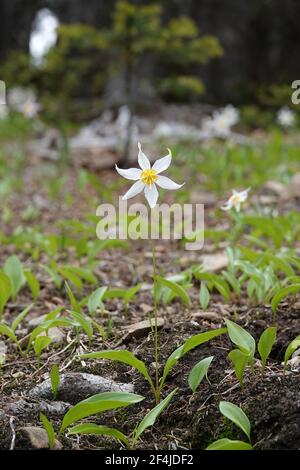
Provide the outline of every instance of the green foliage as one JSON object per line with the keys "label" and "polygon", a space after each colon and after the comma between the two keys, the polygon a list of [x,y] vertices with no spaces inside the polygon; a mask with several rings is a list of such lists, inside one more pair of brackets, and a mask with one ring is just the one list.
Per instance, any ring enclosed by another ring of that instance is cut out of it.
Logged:
{"label": "green foliage", "polygon": [[206,286],[205,282],[201,282],[200,292],[199,297],[200,304],[201,306],[204,310],[208,307],[210,299],[210,294],[208,289]]}
{"label": "green foliage", "polygon": [[226,327],[227,325],[228,334],[232,342],[239,347],[242,352],[248,355],[250,360],[253,360],[255,352],[256,346],[254,338],[244,329],[240,326],[228,319],[225,319]]}
{"label": "green foliage", "polygon": [[27,283],[30,289],[32,294],[33,300],[35,300],[38,298],[40,291],[40,285],[38,280],[34,273],[30,271],[25,271],[25,275]]}
{"label": "green foliage", "polygon": [[103,313],[104,309],[103,297],[104,297],[106,290],[107,292],[107,287],[102,287],[97,289],[89,296],[88,300],[88,304],[89,314],[93,317],[95,316],[97,308],[100,308],[101,313]]}
{"label": "green foliage", "polygon": [[296,294],[300,292],[300,283],[296,283],[298,284],[293,284],[289,286],[280,288],[275,294],[272,300],[272,310],[276,318],[277,309],[280,302],[284,299],[290,295],[292,295]]}
{"label": "green foliage", "polygon": [[[251,425],[249,420],[247,416],[241,408],[230,402],[224,401],[219,402],[219,410],[225,417],[231,421],[243,431],[246,435],[250,442]],[[214,442],[207,447],[206,450],[251,450],[252,448],[251,444],[246,443],[242,441],[235,440],[231,440],[227,438],[223,438]]]}
{"label": "green foliage", "polygon": [[228,358],[232,361],[235,368],[236,375],[239,380],[241,387],[243,384],[243,376],[246,365],[249,364],[253,367],[254,356],[256,348],[256,344],[254,338],[244,329],[235,323],[228,319],[225,319],[229,337],[231,340],[239,349],[234,349],[228,354]]}
{"label": "green foliage", "polygon": [[125,444],[126,448],[130,446],[128,438],[121,432],[114,428],[109,427],[92,423],[83,423],[85,424],[80,424],[74,426],[68,430],[68,435],[80,434],[87,435],[95,435],[110,436]]}
{"label": "green foliage", "polygon": [[174,390],[168,394],[168,396],[164,399],[151,410],[149,411],[136,428],[133,435],[133,445],[134,445],[147,428],[152,427],[155,422],[161,413],[167,408],[173,397],[176,393],[178,389]]}
{"label": "green foliage", "polygon": [[251,426],[248,418],[241,408],[232,403],[225,401],[221,401],[219,404],[219,408],[221,413],[227,418],[230,420],[244,432],[250,441]]}
{"label": "green foliage", "polygon": [[40,419],[43,425],[48,437],[49,447],[51,451],[54,447],[55,441],[55,432],[52,424],[51,423],[43,413],[40,413]]}
{"label": "green foliage", "polygon": [[284,361],[284,367],[286,370],[288,360],[289,360],[292,355],[300,346],[300,335],[298,335],[288,346],[285,352]]}
{"label": "green foliage", "polygon": [[158,91],[160,95],[163,99],[170,100],[174,100],[177,102],[181,102],[185,103],[194,101],[204,94],[205,90],[203,82],[199,78],[195,76],[191,76],[181,75],[182,76],[170,77],[161,80],[158,87]]}
{"label": "green foliage", "polygon": [[12,297],[14,301],[17,295],[20,290],[24,285],[26,283],[26,279],[22,264],[17,256],[13,255],[7,259],[3,267],[3,271],[11,281],[11,287]]}
{"label": "green foliage", "polygon": [[1,320],[4,308],[12,293],[12,289],[10,279],[6,274],[0,271],[0,320]]}
{"label": "green foliage", "polygon": [[152,426],[160,415],[168,406],[173,397],[177,391],[177,389],[175,389],[163,400],[151,410],[149,411],[139,424],[138,424],[130,437],[125,436],[123,433],[113,428],[92,423],[87,423],[75,426],[68,430],[68,434],[85,434],[104,435],[111,436],[125,444],[127,448],[133,449],[135,446],[138,440],[145,431],[147,429]]}
{"label": "green foliage", "polygon": [[60,434],[73,423],[81,419],[109,410],[117,409],[121,407],[125,407],[131,404],[138,403],[144,399],[142,396],[131,393],[119,392],[121,393],[113,392],[106,392],[104,393],[98,394],[91,397],[78,403],[74,406],[65,414],[61,424],[59,434]]}
{"label": "green foliage", "polygon": [[269,356],[276,339],[277,328],[275,327],[268,327],[262,334],[259,340],[258,345],[258,351],[261,357],[262,361],[262,373],[264,371],[267,359]]}
{"label": "green foliage", "polygon": [[248,354],[247,354],[243,352],[238,349],[233,349],[235,350],[230,351],[228,355],[228,357],[232,362],[234,366],[235,370],[235,373],[240,383],[241,387],[243,386],[243,376],[246,365],[248,364],[249,358]]}
{"label": "green foliage", "polygon": [[48,347],[52,342],[53,341],[50,337],[46,336],[37,336],[34,341],[34,349],[38,359],[38,369],[40,366],[40,359],[42,351]]}
{"label": "green foliage", "polygon": [[194,366],[190,372],[188,380],[191,390],[192,390],[194,394],[195,392],[205,376],[207,377],[208,370],[213,359],[213,355],[200,361]]}
{"label": "green foliage", "polygon": [[177,283],[170,280],[162,277],[160,276],[155,276],[155,281],[168,289],[173,293],[174,297],[178,297],[182,300],[185,305],[189,306],[190,304],[190,300],[189,296],[187,292],[182,286]]}
{"label": "green foliage", "polygon": [[[191,350],[200,345],[226,332],[226,328],[222,328],[220,329],[214,330],[198,334],[191,337],[181,346],[178,348],[170,355],[165,364],[163,374],[160,380],[159,389],[159,393],[162,390],[166,379],[170,371],[177,363],[181,358]],[[140,372],[140,373],[148,382],[155,397],[157,396],[157,392],[147,368],[143,361],[139,360],[130,351],[124,350],[108,350],[104,351],[94,352],[81,355],[82,359],[100,359],[104,358],[124,363],[130,365]]]}
{"label": "green foliage", "polygon": [[207,447],[206,450],[220,450],[222,451],[227,450],[251,450],[252,448],[251,444],[236,440],[231,440],[227,438],[223,438],[214,442]]}
{"label": "green foliage", "polygon": [[54,364],[51,369],[50,372],[50,378],[53,396],[54,401],[57,397],[58,389],[60,382],[59,368],[57,364]]}
{"label": "green foliage", "polygon": [[84,359],[109,359],[115,361],[121,362],[129,365],[133,367],[140,372],[149,383],[153,389],[153,384],[152,380],[144,363],[140,360],[135,357],[134,354],[129,351],[125,350],[107,350],[105,351],[96,352],[92,353],[87,353],[80,356]]}

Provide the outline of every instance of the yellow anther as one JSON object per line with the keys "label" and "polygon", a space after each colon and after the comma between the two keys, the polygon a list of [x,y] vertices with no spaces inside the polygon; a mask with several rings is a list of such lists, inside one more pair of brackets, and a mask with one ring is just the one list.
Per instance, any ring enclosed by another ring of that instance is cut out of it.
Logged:
{"label": "yellow anther", "polygon": [[151,185],[156,182],[156,181],[158,177],[156,171],[152,169],[146,169],[148,170],[144,170],[141,175],[141,179],[143,183],[150,186]]}

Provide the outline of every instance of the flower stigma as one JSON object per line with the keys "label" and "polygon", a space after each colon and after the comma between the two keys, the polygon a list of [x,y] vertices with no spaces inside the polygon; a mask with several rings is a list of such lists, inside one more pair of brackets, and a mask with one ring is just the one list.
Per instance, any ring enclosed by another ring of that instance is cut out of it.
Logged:
{"label": "flower stigma", "polygon": [[142,172],[141,177],[142,182],[147,185],[150,186],[157,181],[158,177],[158,176],[155,170],[151,169],[147,169]]}

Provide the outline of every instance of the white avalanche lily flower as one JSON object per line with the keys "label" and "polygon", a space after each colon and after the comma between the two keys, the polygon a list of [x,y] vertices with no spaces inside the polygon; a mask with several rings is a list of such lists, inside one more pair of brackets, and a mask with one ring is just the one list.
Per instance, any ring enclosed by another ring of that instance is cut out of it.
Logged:
{"label": "white avalanche lily flower", "polygon": [[21,104],[19,108],[20,111],[25,117],[30,119],[36,117],[41,108],[40,104],[34,100],[28,100]]}
{"label": "white avalanche lily flower", "polygon": [[221,209],[227,211],[232,209],[233,207],[238,212],[240,212],[241,206],[241,204],[247,200],[249,191],[250,191],[250,188],[246,189],[246,190],[239,192],[235,190],[232,191],[232,195],[229,199],[224,206],[221,207]]}
{"label": "white avalanche lily flower", "polygon": [[121,169],[116,166],[117,172],[122,176],[127,179],[136,181],[128,191],[122,198],[124,200],[130,199],[143,191],[150,207],[154,208],[157,202],[158,196],[158,191],[156,185],[164,189],[175,190],[180,189],[183,185],[177,184],[167,177],[159,175],[170,166],[172,158],[171,151],[172,150],[168,149],[168,155],[157,160],[152,167],[148,158],[142,151],[140,142],[138,144],[139,152],[138,157],[138,161],[140,168]]}
{"label": "white avalanche lily flower", "polygon": [[284,107],[279,110],[277,114],[277,120],[279,124],[283,127],[287,128],[288,127],[293,127],[291,126],[295,125],[295,113],[287,107]]}
{"label": "white avalanche lily flower", "polygon": [[204,131],[214,136],[225,138],[229,137],[231,133],[231,128],[238,123],[239,119],[239,112],[236,108],[231,105],[227,105],[226,107],[218,110],[214,111],[212,117],[208,117],[204,119],[202,124]]}

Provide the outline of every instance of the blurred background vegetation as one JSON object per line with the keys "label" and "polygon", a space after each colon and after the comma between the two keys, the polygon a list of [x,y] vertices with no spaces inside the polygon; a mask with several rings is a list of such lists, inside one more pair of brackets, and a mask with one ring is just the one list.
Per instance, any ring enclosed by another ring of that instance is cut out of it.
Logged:
{"label": "blurred background vegetation", "polygon": [[[146,107],[153,104],[153,99],[175,102],[205,102],[220,106],[230,102],[239,106],[245,106],[245,118],[251,121],[256,106],[268,109],[285,105],[290,95],[290,83],[300,76],[298,55],[300,39],[298,20],[300,12],[300,3],[294,0],[253,0],[249,2],[233,0],[168,0],[161,2],[141,0],[122,2],[98,0],[37,0],[29,2],[18,0],[2,0],[0,7],[2,22],[0,34],[0,76],[10,87],[17,85],[34,88],[46,112],[45,119],[60,119],[82,120],[98,115],[103,107],[121,105],[128,102],[132,106]],[[46,25],[52,15],[58,24],[56,40],[42,61],[32,60],[31,49],[32,34],[40,27],[42,18]],[[261,119],[268,120],[268,115]]]}

